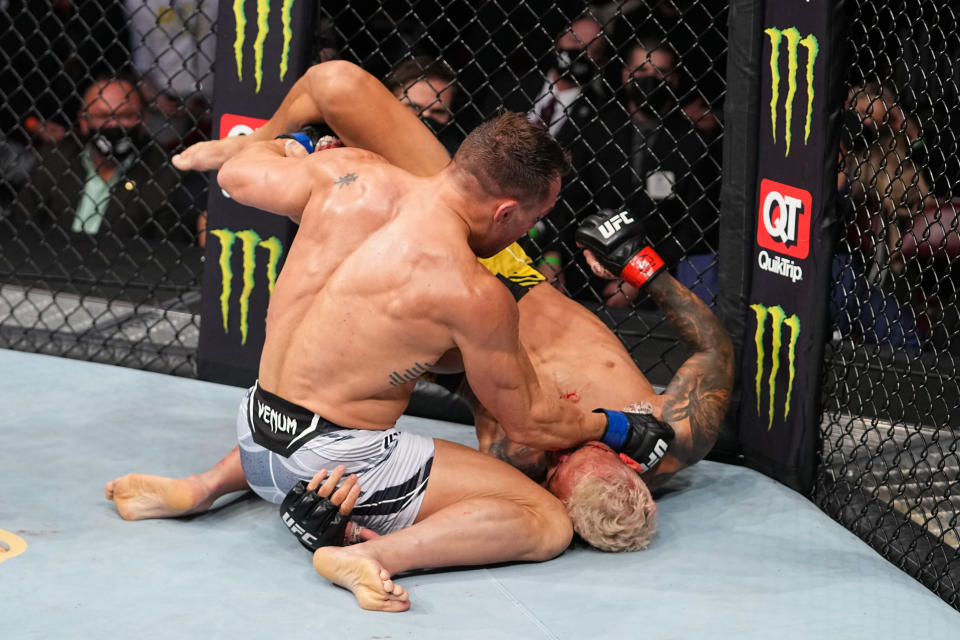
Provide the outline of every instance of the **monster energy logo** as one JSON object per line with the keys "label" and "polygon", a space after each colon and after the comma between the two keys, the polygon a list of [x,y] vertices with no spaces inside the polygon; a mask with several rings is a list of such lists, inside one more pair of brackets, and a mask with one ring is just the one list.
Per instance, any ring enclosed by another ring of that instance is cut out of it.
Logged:
{"label": "monster energy logo", "polygon": [[[256,85],[256,93],[260,93],[263,75],[264,46],[269,32],[269,17],[271,9],[271,0],[256,0],[256,17],[257,31],[253,46],[254,60],[254,74]],[[242,83],[244,50],[247,23],[246,6],[250,3],[246,0],[233,0],[233,13],[235,18],[236,30],[233,47],[238,79]],[[292,9],[296,0],[282,0],[280,9],[281,13],[283,44],[279,67],[279,80],[283,80],[288,70],[290,49],[293,34],[292,27]]]}
{"label": "monster energy logo", "polygon": [[768,315],[772,321],[771,369],[767,381],[769,389],[768,430],[772,428],[775,411],[776,380],[780,367],[781,349],[783,345],[783,326],[790,327],[791,333],[787,348],[787,357],[789,372],[788,383],[784,405],[784,421],[789,414],[792,392],[796,371],[795,366],[796,348],[801,326],[799,318],[794,314],[788,317],[780,306],[769,307],[759,304],[753,304],[749,307],[755,312],[757,320],[755,339],[757,354],[757,369],[755,381],[758,415],[762,415],[761,408],[761,394],[765,365],[764,335],[766,330]]}
{"label": "monster energy logo", "polygon": [[241,241],[242,255],[242,287],[239,297],[241,344],[246,344],[249,328],[248,321],[250,297],[256,285],[255,276],[257,261],[257,246],[266,249],[268,256],[266,271],[268,286],[268,293],[272,295],[277,277],[277,267],[284,248],[279,239],[272,237],[264,240],[253,230],[249,229],[236,232],[226,229],[214,229],[209,233],[219,240],[220,252],[218,261],[221,275],[221,286],[220,305],[224,332],[229,333],[228,325],[230,300],[232,295],[234,275],[231,262],[234,244],[237,238]]}
{"label": "monster energy logo", "polygon": [[784,138],[786,147],[785,156],[789,156],[792,139],[792,127],[794,100],[798,87],[797,76],[799,68],[798,52],[800,47],[806,48],[806,58],[805,77],[807,92],[806,114],[804,130],[804,146],[810,136],[813,114],[814,88],[814,66],[819,50],[819,41],[812,33],[802,38],[799,31],[794,27],[782,30],[771,26],[763,31],[769,36],[771,45],[770,66],[772,79],[770,109],[773,139],[775,144],[777,140],[777,111],[780,98],[780,51],[782,39],[787,41],[787,92],[784,102]]}

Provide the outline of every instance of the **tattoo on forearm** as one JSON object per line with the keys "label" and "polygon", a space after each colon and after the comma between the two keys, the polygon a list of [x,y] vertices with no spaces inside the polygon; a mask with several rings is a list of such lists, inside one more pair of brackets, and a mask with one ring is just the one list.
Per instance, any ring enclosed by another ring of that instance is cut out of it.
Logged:
{"label": "tattoo on forearm", "polygon": [[540,450],[533,449],[529,447],[512,443],[506,437],[493,442],[490,447],[488,453],[492,456],[505,462],[516,468],[536,482],[540,482],[545,478],[547,470],[546,454]]}
{"label": "tattoo on forearm", "polygon": [[390,386],[399,386],[414,380],[427,371],[432,364],[424,364],[417,362],[412,367],[400,372],[394,371],[389,374]]}
{"label": "tattoo on forearm", "polygon": [[729,336],[716,316],[699,298],[672,278],[656,278],[652,283],[650,294],[665,313],[668,322],[682,342],[695,353],[680,368],[665,390],[666,401],[663,408],[663,420],[673,423],[689,419],[691,435],[689,439],[678,439],[670,446],[670,452],[686,465],[692,464],[700,460],[712,447],[719,433],[722,421],[728,409],[734,380],[733,349]]}
{"label": "tattoo on forearm", "polygon": [[649,291],[651,296],[664,312],[667,320],[679,339],[693,351],[698,352],[719,348],[730,343],[729,337],[719,320],[706,304],[693,293],[670,276],[661,278],[657,278],[650,283]]}
{"label": "tattoo on forearm", "polygon": [[357,175],[351,172],[337,178],[333,183],[338,186],[338,189],[342,189],[344,187],[349,185],[357,180]]}
{"label": "tattoo on forearm", "polygon": [[[663,407],[663,420],[669,423],[677,423],[689,418],[690,430],[690,439],[678,439],[671,444],[670,452],[684,464],[691,465],[703,458],[716,441],[725,415],[729,407],[730,392],[732,385],[732,365],[729,372],[723,371],[722,363],[716,362],[717,358],[710,358],[711,362],[699,363],[692,367],[685,364],[670,383],[665,393],[668,397]],[[711,371],[711,367],[717,367],[718,371]]]}

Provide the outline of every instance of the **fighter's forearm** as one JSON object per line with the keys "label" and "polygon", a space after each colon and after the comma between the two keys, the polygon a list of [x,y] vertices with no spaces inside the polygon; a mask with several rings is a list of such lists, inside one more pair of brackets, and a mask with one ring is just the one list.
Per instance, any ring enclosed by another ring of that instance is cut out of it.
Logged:
{"label": "fighter's forearm", "polygon": [[[335,111],[348,95],[353,77],[359,75],[360,69],[349,63],[337,61],[315,65],[309,68],[305,74],[298,79],[283,100],[272,117],[251,136],[254,140],[268,140],[282,134],[294,131],[308,124],[315,124],[327,122],[330,112]],[[339,75],[342,81],[334,86],[334,79]]]}
{"label": "fighter's forearm", "polygon": [[717,317],[703,301],[669,274],[664,272],[660,274],[646,285],[646,291],[663,311],[669,324],[681,342],[694,352],[721,351],[727,348],[732,349],[730,338]]}
{"label": "fighter's forearm", "polygon": [[695,353],[683,364],[669,383],[664,393],[663,419],[672,424],[682,424],[689,419],[689,437],[679,436],[670,447],[670,452],[683,463],[689,465],[699,461],[715,443],[724,417],[728,409],[734,380],[733,346],[729,336],[717,317],[698,297],[668,274],[663,273],[648,284],[647,291],[664,312],[667,320],[681,342]]}
{"label": "fighter's forearm", "polygon": [[606,415],[599,413],[586,413],[570,402],[558,399],[554,402],[546,401],[532,408],[526,420],[509,428],[503,420],[501,423],[509,439],[518,445],[546,451],[553,451],[571,448],[592,440],[601,440],[606,430]]}
{"label": "fighter's forearm", "polygon": [[298,129],[307,124],[326,123],[345,145],[372,151],[382,156],[390,163],[421,176],[435,175],[449,163],[449,157],[444,148],[410,109],[404,106],[372,75],[358,66],[345,61],[330,61],[313,66],[295,83],[271,119],[252,135],[258,140],[266,140]]}

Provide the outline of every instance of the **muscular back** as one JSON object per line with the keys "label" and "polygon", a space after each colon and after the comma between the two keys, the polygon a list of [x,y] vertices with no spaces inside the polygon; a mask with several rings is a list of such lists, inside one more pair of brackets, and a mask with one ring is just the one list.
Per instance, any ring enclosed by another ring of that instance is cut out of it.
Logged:
{"label": "muscular back", "polygon": [[264,388],[342,425],[366,428],[389,428],[404,408],[417,376],[454,345],[450,331],[434,311],[440,300],[457,295],[476,268],[476,261],[465,242],[452,246],[447,228],[436,220],[434,207],[421,188],[422,180],[388,164],[374,154],[344,149],[311,156],[302,162],[311,164],[313,189],[299,219],[300,227],[272,296],[267,315],[267,334],[258,375]]}

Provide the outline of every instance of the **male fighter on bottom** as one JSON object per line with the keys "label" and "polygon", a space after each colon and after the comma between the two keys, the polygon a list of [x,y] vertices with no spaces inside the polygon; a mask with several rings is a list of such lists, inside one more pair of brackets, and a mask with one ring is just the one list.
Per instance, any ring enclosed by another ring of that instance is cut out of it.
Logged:
{"label": "male fighter on bottom", "polygon": [[[695,353],[681,368],[661,396],[656,394],[617,337],[591,313],[543,281],[543,277],[527,265],[520,247],[513,245],[485,263],[502,275],[521,296],[519,302],[521,339],[543,373],[540,379],[553,381],[564,395],[574,394],[583,406],[626,406],[645,401],[655,417],[669,423],[677,435],[662,463],[643,477],[662,476],[700,460],[712,447],[728,404],[733,378],[732,347],[720,323],[705,305],[665,273],[654,279],[649,290],[684,344]],[[389,161],[418,175],[434,175],[450,162],[442,146],[370,75],[348,62],[318,64],[296,83],[273,118],[252,136],[199,143],[174,160],[180,169],[214,169],[253,141],[270,138],[312,122],[327,122],[347,144],[375,150]],[[593,545],[614,551],[643,547],[651,529],[649,491],[612,452],[589,445],[576,454],[556,459],[562,463],[551,474],[553,492],[565,496],[571,480],[582,484],[599,475],[621,488],[614,493],[636,496],[600,510],[580,508],[577,496],[566,501],[577,529]],[[125,519],[168,517],[204,511],[221,495],[248,488],[240,466],[239,451],[235,449],[208,472],[180,479],[134,474],[111,481],[105,490]],[[492,448],[496,427],[484,413],[479,419],[481,445],[531,472],[523,458],[535,455],[535,469],[543,474],[543,455],[502,443]],[[612,541],[590,535],[596,520],[615,521],[623,535],[614,535]]]}

